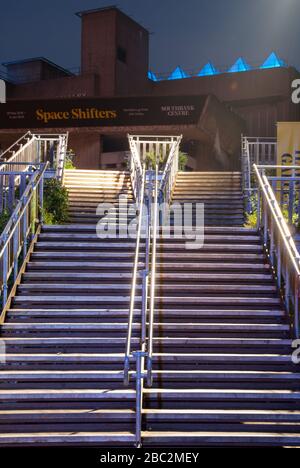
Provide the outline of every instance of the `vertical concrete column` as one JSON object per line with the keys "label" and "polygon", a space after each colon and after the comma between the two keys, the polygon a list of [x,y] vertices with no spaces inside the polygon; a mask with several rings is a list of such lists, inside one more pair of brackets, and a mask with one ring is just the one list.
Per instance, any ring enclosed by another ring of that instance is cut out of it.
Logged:
{"label": "vertical concrete column", "polygon": [[101,145],[101,135],[96,132],[87,133],[79,131],[75,133],[70,133],[69,142],[69,148],[75,151],[75,156],[74,163],[77,169],[100,169]]}

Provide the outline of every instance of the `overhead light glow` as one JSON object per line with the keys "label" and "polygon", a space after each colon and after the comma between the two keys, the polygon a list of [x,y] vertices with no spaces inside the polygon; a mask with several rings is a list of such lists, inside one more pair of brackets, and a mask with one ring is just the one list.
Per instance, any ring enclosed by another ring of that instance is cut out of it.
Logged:
{"label": "overhead light glow", "polygon": [[174,80],[178,79],[187,78],[189,77],[184,71],[181,67],[178,66],[171,74],[168,78],[168,80]]}
{"label": "overhead light glow", "polygon": [[150,70],[148,72],[148,78],[153,81],[158,81],[158,79],[156,75]]}
{"label": "overhead light glow", "polygon": [[242,57],[239,57],[236,61],[228,71],[228,72],[233,73],[238,72],[242,72],[250,70],[251,68]]}
{"label": "overhead light glow", "polygon": [[197,76],[208,76],[215,75],[219,73],[218,71],[211,62],[208,62],[200,71]]}
{"label": "overhead light glow", "polygon": [[275,52],[272,52],[270,55],[261,66],[260,68],[262,69],[266,69],[273,68],[283,67],[287,66],[284,61],[279,58]]}

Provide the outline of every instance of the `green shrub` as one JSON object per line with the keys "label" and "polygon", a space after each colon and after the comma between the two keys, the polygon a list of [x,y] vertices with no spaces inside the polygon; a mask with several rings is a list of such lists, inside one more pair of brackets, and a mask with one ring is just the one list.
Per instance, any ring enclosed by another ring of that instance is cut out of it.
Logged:
{"label": "green shrub", "polygon": [[4,209],[0,215],[0,234],[2,233],[9,220],[11,215],[7,209]]}
{"label": "green shrub", "polygon": [[188,159],[188,154],[183,152],[179,151],[178,158],[178,167],[179,171],[185,171],[186,166]]}
{"label": "green shrub", "polygon": [[73,160],[74,154],[72,150],[71,150],[67,153],[65,161],[65,166],[64,164],[65,169],[67,169],[71,170],[76,169],[75,164],[74,166]]}
{"label": "green shrub", "polygon": [[255,211],[250,214],[248,212],[246,215],[246,221],[244,225],[245,228],[257,228],[257,212]]}
{"label": "green shrub", "polygon": [[165,162],[166,164],[166,159],[161,152],[157,155],[155,151],[149,151],[151,152],[146,152],[145,157],[145,164],[146,170],[155,170],[156,162],[158,165],[158,169],[159,171],[163,169]]}
{"label": "green shrub", "polygon": [[[154,170],[157,162],[158,166],[158,170],[163,170],[167,161],[167,155],[164,157],[161,150],[157,156],[155,151],[150,151],[145,154],[145,161],[146,169],[150,169]],[[180,171],[184,171],[187,163],[188,157],[186,153],[179,151],[178,156],[178,168]]]}
{"label": "green shrub", "polygon": [[44,189],[44,199],[43,216],[45,224],[60,224],[64,223],[68,221],[68,193],[66,188],[56,178],[45,180]]}

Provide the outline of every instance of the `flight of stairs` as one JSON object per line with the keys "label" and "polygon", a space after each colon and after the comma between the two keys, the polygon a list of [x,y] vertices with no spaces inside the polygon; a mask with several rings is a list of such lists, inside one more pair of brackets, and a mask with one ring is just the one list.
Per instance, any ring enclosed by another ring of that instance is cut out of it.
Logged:
{"label": "flight of stairs", "polygon": [[260,237],[256,231],[239,227],[206,227],[205,232],[205,244],[199,251],[185,250],[185,240],[159,239],[158,244],[156,303],[154,335],[154,383],[152,388],[145,389],[143,445],[206,446],[281,446],[300,445],[300,368],[291,362],[291,343],[289,325],[269,264],[264,254]]}
{"label": "flight of stairs", "polygon": [[190,203],[195,204],[196,202],[204,204],[204,218],[206,226],[242,226],[244,223],[244,206],[240,172],[178,172],[175,185],[173,192],[173,202],[180,203]]}
{"label": "flight of stairs", "polygon": [[[171,445],[178,446],[300,446],[300,369],[291,362],[291,341],[288,321],[258,233],[242,227],[240,184],[240,174],[219,173],[207,175],[179,173],[173,195],[174,200],[204,201],[211,200],[211,209],[206,217],[205,242],[201,250],[185,250],[185,239],[158,239],[153,386],[145,389],[142,439],[145,446]],[[0,365],[0,446],[27,445],[133,446],[135,425],[135,389],[133,381],[128,388],[123,385],[123,364],[135,239],[98,239],[94,227],[99,217],[94,213],[98,203],[110,201],[117,206],[113,221],[131,222],[125,216],[127,207],[117,203],[120,194],[128,195],[129,207],[134,202],[128,173],[112,171],[66,171],[65,181],[70,197],[70,223],[63,226],[44,226],[36,244],[1,333],[7,348],[7,363]],[[133,349],[139,349],[141,289],[139,278],[134,319]],[[140,269],[144,264],[144,242],[141,243]],[[225,195],[218,200],[219,183],[221,179]],[[210,188],[202,192],[205,183]]]}
{"label": "flight of stairs", "polygon": [[[125,199],[127,199],[129,206],[133,201],[133,197],[131,183],[129,173],[121,171],[91,170],[65,170],[64,183],[68,191],[69,199],[69,222],[73,223],[88,224],[97,222],[99,218],[96,214],[96,209],[99,203],[105,203],[114,205],[121,208],[125,205]],[[121,201],[118,200],[121,196]]]}
{"label": "flight of stairs", "polygon": [[[95,171],[66,171],[66,185],[70,194],[70,224],[59,226],[44,226],[37,242],[1,331],[1,339],[6,343],[7,359],[6,364],[0,363],[0,445],[87,445],[133,446],[135,426],[135,388],[133,383],[126,389],[123,384],[123,366],[130,292],[135,244],[135,240],[123,238],[113,239],[98,239],[95,229],[96,217],[95,208],[102,201],[116,203],[116,213],[110,217],[112,223],[124,218],[126,208],[118,206],[118,197],[125,185],[131,205],[133,201],[127,173]],[[133,349],[139,349],[140,311],[137,307],[134,318]],[[141,258],[141,268],[145,259]]]}

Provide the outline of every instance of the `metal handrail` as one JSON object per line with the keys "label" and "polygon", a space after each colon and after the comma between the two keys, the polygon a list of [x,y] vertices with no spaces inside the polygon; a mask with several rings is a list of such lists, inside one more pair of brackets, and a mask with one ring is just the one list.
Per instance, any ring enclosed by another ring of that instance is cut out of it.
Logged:
{"label": "metal handrail", "polygon": [[[24,190],[16,204],[4,229],[0,235],[0,247],[3,243],[3,239],[7,236],[11,229],[14,225],[14,220],[16,220],[20,215],[21,210],[23,206],[22,202],[27,199],[34,184],[37,183],[37,178],[39,181],[39,174],[44,173],[49,163],[41,163],[39,164],[30,165],[28,171],[21,172],[17,172],[13,171],[10,175],[10,172],[2,172],[2,176],[10,176],[12,173],[12,176],[29,177],[27,176],[31,177],[24,188]],[[18,166],[27,166],[27,163],[18,163]],[[9,166],[10,163],[5,163]],[[16,165],[16,162],[11,164]]]}
{"label": "metal handrail", "polygon": [[178,152],[180,143],[182,139],[182,134],[174,141],[167,160],[161,179],[160,184],[159,190],[162,195],[165,202],[169,203],[171,197],[171,193],[178,171],[178,163],[179,165],[178,156]]}
{"label": "metal handrail", "polygon": [[[27,132],[17,140],[14,143],[1,153],[1,159],[4,160],[8,160],[6,159],[6,155],[8,156],[9,153],[14,153],[20,150],[20,148],[16,148],[16,150],[13,149],[16,147],[20,146],[22,147],[23,145],[22,140],[30,140],[32,136],[32,133],[29,131]],[[8,159],[10,159],[10,158],[15,155],[10,155]]]}
{"label": "metal handrail", "polygon": [[153,205],[153,211],[152,240],[151,263],[151,279],[150,283],[149,306],[149,316],[148,331],[147,354],[147,385],[150,386],[152,385],[152,372],[153,350],[153,332],[154,320],[155,298],[156,274],[156,252],[157,236],[158,206],[158,198],[159,194],[158,189],[158,165],[156,164],[154,176],[154,182]]}
{"label": "metal handrail", "polygon": [[143,170],[140,156],[138,153],[137,148],[131,136],[128,135],[129,144],[130,148],[130,174],[133,191],[136,201],[139,203],[141,196],[141,185]]}
{"label": "metal handrail", "polygon": [[25,259],[29,248],[28,243],[30,243],[36,231],[36,226],[42,224],[43,188],[43,180],[45,172],[49,163],[43,163],[33,173],[31,178],[25,190],[15,208],[5,228],[0,237],[0,261],[2,265],[0,278],[2,293],[2,304],[3,308],[0,318],[0,324],[4,322],[8,290],[8,279],[12,273],[15,282],[19,269],[19,256],[23,250],[23,260]]}
{"label": "metal handrail", "polygon": [[29,131],[4,151],[1,156],[2,163],[0,168],[0,172],[6,170],[6,163],[13,163],[17,164],[21,163],[36,164],[46,162],[48,146],[54,148],[55,143],[57,145],[56,160],[54,165],[57,178],[61,180],[63,176],[64,166],[68,142],[68,133],[60,134],[36,134]]}
{"label": "metal handrail", "polygon": [[130,361],[132,336],[133,318],[136,295],[136,288],[138,268],[140,252],[140,245],[142,228],[143,218],[144,193],[145,181],[145,168],[144,166],[142,175],[141,194],[138,207],[138,225],[136,243],[134,260],[132,281],[129,312],[128,319],[128,327],[127,332],[125,352],[124,367],[124,384],[128,386],[129,380]]}
{"label": "metal handrail", "polygon": [[244,137],[242,140],[242,178],[244,198],[244,205],[246,213],[251,213],[252,209],[251,202],[251,196],[252,192],[251,183],[251,167],[249,147],[248,139]]}
{"label": "metal handrail", "polygon": [[[152,385],[153,336],[155,309],[156,261],[157,227],[158,223],[158,203],[163,193],[167,202],[169,202],[173,185],[178,169],[178,148],[182,137],[164,137],[134,136],[128,135],[131,152],[130,163],[130,171],[134,195],[140,206],[138,224],[138,229],[132,283],[124,364],[124,384],[128,385],[129,381],[131,358],[136,360],[136,371],[131,373],[136,381],[136,409],[135,413],[136,423],[136,445],[141,446],[141,435],[144,380],[147,379],[148,386]],[[142,292],[140,350],[131,352],[131,346],[134,307],[136,295],[136,286],[142,219],[142,208],[145,201],[147,205],[144,211],[147,211],[145,230],[145,266],[142,272]],[[163,177],[162,183],[159,183],[158,166],[157,160],[154,173],[150,170],[146,172],[144,166],[142,178],[140,174],[141,160],[144,164],[147,151],[155,151],[156,158],[162,154],[166,154],[167,148],[169,153]],[[150,289],[149,286],[149,266],[151,262],[151,268]],[[148,364],[145,372],[145,360]]]}
{"label": "metal handrail", "polygon": [[[253,164],[254,172],[258,182],[258,228],[262,230],[263,236],[264,244],[269,256],[271,264],[276,271],[278,288],[283,291],[286,307],[290,317],[293,317],[293,329],[295,337],[299,338],[299,301],[300,279],[300,256],[291,233],[280,208],[274,192],[265,173],[265,169],[291,169],[291,166],[258,166]],[[291,301],[293,306],[293,311],[290,305]]]}
{"label": "metal handrail", "polygon": [[67,150],[69,133],[68,135],[68,131],[65,135],[60,135],[59,137],[59,141],[57,153],[56,158],[56,175],[57,179],[63,182],[64,176],[65,165]]}

